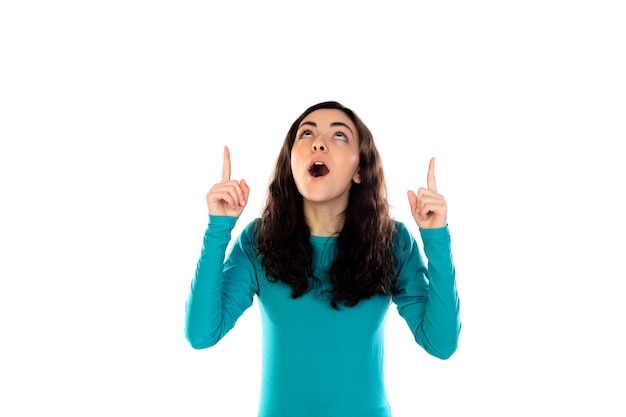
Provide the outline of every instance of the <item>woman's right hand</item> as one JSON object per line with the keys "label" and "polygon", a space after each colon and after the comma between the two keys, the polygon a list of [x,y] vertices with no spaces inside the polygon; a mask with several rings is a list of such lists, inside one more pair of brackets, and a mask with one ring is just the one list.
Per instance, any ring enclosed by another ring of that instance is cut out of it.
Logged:
{"label": "woman's right hand", "polygon": [[222,174],[221,182],[214,185],[206,195],[209,214],[214,215],[239,217],[247,203],[250,191],[249,187],[244,178],[240,181],[230,179],[231,170],[230,155],[228,147],[224,146],[224,152]]}

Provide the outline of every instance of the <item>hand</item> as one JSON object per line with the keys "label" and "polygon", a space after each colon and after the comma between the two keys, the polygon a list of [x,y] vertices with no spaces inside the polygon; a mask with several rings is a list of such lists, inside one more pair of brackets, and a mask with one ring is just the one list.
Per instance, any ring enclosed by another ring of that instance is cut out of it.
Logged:
{"label": "hand", "polygon": [[444,197],[437,192],[434,169],[435,167],[435,159],[431,158],[428,171],[427,180],[427,188],[419,188],[417,194],[412,191],[408,190],[408,198],[412,214],[417,224],[421,228],[439,228],[447,225],[447,206]]}
{"label": "hand", "polygon": [[250,189],[244,179],[240,181],[230,180],[231,166],[229,149],[225,145],[224,152],[222,174],[221,182],[214,185],[206,196],[209,214],[216,215],[239,217],[246,205],[249,197]]}

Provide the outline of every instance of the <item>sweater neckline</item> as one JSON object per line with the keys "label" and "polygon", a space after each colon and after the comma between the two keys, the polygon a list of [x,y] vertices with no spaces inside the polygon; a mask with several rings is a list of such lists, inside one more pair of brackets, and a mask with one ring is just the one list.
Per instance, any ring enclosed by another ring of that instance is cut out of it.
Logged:
{"label": "sweater neckline", "polygon": [[312,244],[326,244],[333,241],[337,239],[337,237],[335,236],[322,236],[310,235],[310,240]]}

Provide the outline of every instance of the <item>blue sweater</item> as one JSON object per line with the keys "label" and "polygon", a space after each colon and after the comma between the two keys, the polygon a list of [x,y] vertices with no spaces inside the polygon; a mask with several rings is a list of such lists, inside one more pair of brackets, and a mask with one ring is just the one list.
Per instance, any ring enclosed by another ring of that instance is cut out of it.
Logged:
{"label": "blue sweater", "polygon": [[263,328],[262,382],[258,417],[384,417],[391,416],[383,379],[383,350],[385,318],[392,300],[418,343],[432,356],[447,360],[456,350],[460,329],[459,304],[448,228],[420,229],[428,264],[424,263],[414,237],[401,222],[396,222],[398,243],[397,251],[401,293],[393,297],[378,295],[360,302],[354,307],[341,306],[339,311],[332,308],[327,294],[323,293],[328,284],[327,271],[334,257],[336,237],[311,236],[314,273],[323,283],[296,299],[292,298],[288,284],[268,281],[256,252],[253,221],[243,230],[227,257],[226,251],[237,218],[224,216],[209,216],[209,222],[186,307],[185,335],[190,344],[197,349],[213,346],[231,329],[244,311],[252,305],[254,295],[258,296]]}

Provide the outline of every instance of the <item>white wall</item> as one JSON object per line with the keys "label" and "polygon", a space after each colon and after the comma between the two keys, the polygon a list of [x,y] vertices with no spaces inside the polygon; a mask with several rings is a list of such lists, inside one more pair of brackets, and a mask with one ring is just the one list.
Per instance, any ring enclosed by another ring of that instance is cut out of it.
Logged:
{"label": "white wall", "polygon": [[458,352],[447,362],[430,358],[416,346],[394,309],[390,311],[387,332],[387,387],[395,416],[504,415],[623,415],[623,303],[620,291],[625,275],[620,259],[624,250],[623,145],[626,134],[624,13],[616,1],[436,2],[283,2],[130,2],[4,2],[0,7],[0,251],[0,294],[2,415],[125,415],[250,416],[255,414],[260,372],[260,322],[256,302],[227,337],[211,350],[193,351],[183,337],[184,305],[206,223],[205,193],[220,177],[222,145],[230,145],[234,178],[246,177],[253,190],[237,230],[259,213],[273,163],[289,125],[306,107],[322,100],[337,100],[354,109],[372,129],[383,157],[396,217],[409,223],[405,190],[424,185],[429,157],[436,156],[438,188],[447,198],[464,325]]}

